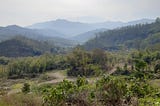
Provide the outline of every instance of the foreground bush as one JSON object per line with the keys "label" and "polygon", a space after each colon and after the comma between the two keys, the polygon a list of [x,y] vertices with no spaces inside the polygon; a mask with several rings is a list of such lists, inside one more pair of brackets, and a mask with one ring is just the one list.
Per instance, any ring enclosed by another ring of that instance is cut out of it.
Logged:
{"label": "foreground bush", "polygon": [[25,93],[29,93],[30,91],[30,84],[26,83],[25,82],[22,88],[22,92]]}
{"label": "foreground bush", "polygon": [[125,101],[127,98],[127,86],[124,80],[115,78],[109,78],[108,76],[104,76],[102,79],[97,82],[98,92],[97,90],[97,95],[99,99],[99,101],[101,101],[103,105],[107,105],[108,106],[110,105],[113,106],[111,105],[116,106],[124,103],[122,102]]}
{"label": "foreground bush", "polygon": [[[86,80],[85,78],[79,77],[75,83],[67,80],[65,80],[57,85],[57,86],[45,90],[43,97],[44,101],[44,104],[50,106],[62,106],[66,105],[83,106],[130,106],[130,105],[134,106],[138,106],[139,102],[138,99],[141,100],[141,98],[154,97],[155,97],[155,90],[148,85],[143,82],[136,82],[129,80],[125,80],[122,78],[118,78],[107,76],[105,76],[99,80],[95,83],[93,84],[89,84]],[[137,86],[137,83],[139,83],[141,84]]]}

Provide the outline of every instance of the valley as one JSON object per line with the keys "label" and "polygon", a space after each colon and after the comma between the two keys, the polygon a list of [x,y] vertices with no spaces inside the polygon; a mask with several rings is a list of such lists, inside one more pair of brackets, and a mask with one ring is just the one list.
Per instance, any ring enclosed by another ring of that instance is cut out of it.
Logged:
{"label": "valley", "polygon": [[13,25],[5,27],[0,27],[0,106],[148,106],[159,106],[160,104],[160,47],[160,19],[156,18],[155,20],[144,20],[124,23],[120,22],[110,22],[91,24],[76,22],[72,22],[65,20],[59,20],[44,22],[25,27]]}

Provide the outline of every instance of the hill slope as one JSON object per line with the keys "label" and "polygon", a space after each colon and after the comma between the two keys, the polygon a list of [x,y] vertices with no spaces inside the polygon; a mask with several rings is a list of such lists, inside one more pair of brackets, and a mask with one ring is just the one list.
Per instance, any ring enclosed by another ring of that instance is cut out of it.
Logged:
{"label": "hill slope", "polygon": [[0,44],[0,56],[13,57],[19,57],[30,56],[39,55],[43,53],[48,51],[48,52],[52,51],[50,50],[54,48],[47,43],[45,43],[38,41],[26,38],[27,37],[17,36],[13,38],[2,42]]}
{"label": "hill slope", "polygon": [[[91,50],[89,49],[99,48],[107,50],[117,50],[123,47],[124,48],[129,48],[127,49],[134,48],[138,49],[144,47],[140,44],[146,39],[150,39],[147,37],[150,37],[155,34],[160,32],[160,19],[157,19],[156,22],[149,24],[138,24],[133,26],[129,26],[116,29],[103,32],[99,33],[98,37],[95,38],[91,40],[84,44],[84,46],[85,48]],[[152,40],[151,38],[150,40]]]}
{"label": "hill slope", "polygon": [[49,41],[53,43],[54,45],[59,46],[73,46],[74,44],[74,42],[73,41],[58,37],[50,36],[48,35],[47,37],[47,34],[43,34],[46,32],[43,31],[41,32],[37,30],[24,28],[19,26],[13,25],[5,27],[0,27],[0,42],[3,41],[4,41],[18,35],[22,36],[36,40],[41,41]]}
{"label": "hill slope", "polygon": [[102,29],[98,29],[86,32],[73,37],[71,39],[78,41],[81,43],[84,43],[89,40],[96,37],[96,34],[97,36],[99,32],[100,32],[108,30],[103,28]]}

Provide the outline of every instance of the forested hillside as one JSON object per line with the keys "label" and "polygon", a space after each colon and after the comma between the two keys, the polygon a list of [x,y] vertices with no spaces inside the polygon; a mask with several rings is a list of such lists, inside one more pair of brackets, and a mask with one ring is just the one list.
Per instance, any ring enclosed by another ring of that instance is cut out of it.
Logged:
{"label": "forested hillside", "polygon": [[90,31],[83,33],[80,34],[71,38],[71,39],[81,42],[79,43],[84,43],[91,39],[95,38],[97,34],[97,33],[108,30],[104,28],[100,29],[98,29]]}
{"label": "forested hillside", "polygon": [[138,24],[133,26],[129,26],[115,29],[114,30],[110,30],[99,33],[99,35],[93,39],[89,40],[88,42],[84,44],[84,47],[89,50],[92,49],[96,48],[100,48],[106,50],[111,50],[128,49],[134,48],[137,49],[142,49],[152,47],[154,44],[158,50],[159,46],[158,48],[159,40],[160,24],[160,20],[158,17],[155,22],[150,24]]}
{"label": "forested hillside", "polygon": [[44,42],[42,42],[34,40],[21,36],[17,36],[13,38],[2,42],[0,44],[0,56],[12,57],[16,57],[31,56],[40,55],[46,52],[51,52],[56,53],[60,52],[60,48],[57,47],[49,44],[50,43]]}

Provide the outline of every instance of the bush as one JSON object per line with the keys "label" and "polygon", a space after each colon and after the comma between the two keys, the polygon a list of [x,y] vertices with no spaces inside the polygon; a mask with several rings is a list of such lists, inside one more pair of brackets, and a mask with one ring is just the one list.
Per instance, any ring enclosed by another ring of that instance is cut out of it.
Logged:
{"label": "bush", "polygon": [[158,98],[148,97],[146,98],[140,98],[139,101],[139,105],[142,106],[159,106],[160,104],[160,99]]}
{"label": "bush", "polygon": [[24,83],[22,90],[23,93],[27,93],[30,92],[30,84],[26,83]]}
{"label": "bush", "polygon": [[99,88],[98,93],[99,91],[98,96],[99,101],[102,101],[102,104],[109,106],[110,104],[110,106],[114,106],[119,105],[123,103],[123,99],[124,100],[126,99],[127,91],[127,86],[124,80],[116,78],[112,78],[107,76],[105,76],[97,83],[101,83],[96,86]]}
{"label": "bush", "polygon": [[153,87],[149,85],[147,81],[143,80],[145,81],[138,80],[134,80],[133,84],[132,82],[131,85],[130,90],[134,96],[138,97],[139,98],[143,98],[149,96],[153,96],[153,95],[156,91]]}
{"label": "bush", "polygon": [[47,89],[44,91],[44,97],[43,95],[44,103],[45,104],[50,106],[59,105],[57,106],[65,104],[67,99],[68,99],[71,92],[74,92],[71,90],[74,90],[75,86],[73,83],[67,80],[63,80],[63,82],[59,83],[55,88]]}
{"label": "bush", "polygon": [[0,65],[7,65],[10,61],[8,58],[4,57],[0,57]]}
{"label": "bush", "polygon": [[77,86],[80,87],[85,85],[89,83],[88,82],[85,77],[78,77],[76,83]]}
{"label": "bush", "polygon": [[85,78],[79,77],[76,82],[76,83],[71,82],[71,81],[66,80],[62,80],[64,81],[60,83],[56,86],[50,89],[48,89],[44,90],[44,96],[43,94],[44,104],[51,106],[62,106],[67,104],[69,105],[73,105],[86,106],[88,103],[88,99],[89,91],[87,90],[90,90],[88,85],[88,81]]}

